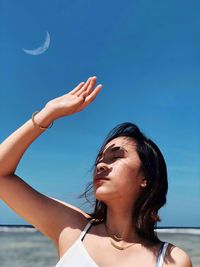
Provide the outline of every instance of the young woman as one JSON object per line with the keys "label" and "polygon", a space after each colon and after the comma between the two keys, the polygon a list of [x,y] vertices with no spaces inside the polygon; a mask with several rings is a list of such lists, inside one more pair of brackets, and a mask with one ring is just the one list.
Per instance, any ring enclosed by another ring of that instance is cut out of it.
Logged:
{"label": "young woman", "polygon": [[0,197],[7,205],[54,242],[57,248],[60,259],[56,267],[129,267],[137,266],[154,267],[192,267],[190,259],[184,251],[173,245],[159,240],[154,232],[154,226],[159,219],[158,210],[166,203],[167,183],[167,173],[164,159],[158,147],[141,133],[137,126],[131,123],[124,123],[116,127],[107,137],[97,157],[94,168],[92,186],[96,200],[94,212],[89,214],[71,205],[48,197],[36,191],[15,174],[18,163],[26,150],[35,139],[48,128],[52,126],[53,121],[64,116],[68,116],[81,111],[93,101],[101,89],[102,85],[96,86],[96,77],[92,77],[81,83],[69,93],[48,102],[42,110],[33,114],[32,118],[7,138],[0,146]]}

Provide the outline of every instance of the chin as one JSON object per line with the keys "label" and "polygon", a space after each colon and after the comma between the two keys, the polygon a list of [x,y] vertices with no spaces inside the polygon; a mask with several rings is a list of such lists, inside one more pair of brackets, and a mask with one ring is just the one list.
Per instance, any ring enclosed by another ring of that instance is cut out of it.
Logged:
{"label": "chin", "polygon": [[100,188],[98,188],[94,191],[94,195],[97,201],[98,200],[104,202],[105,202],[110,199],[111,195],[110,192],[105,192],[107,191]]}
{"label": "chin", "polygon": [[103,188],[99,187],[95,188],[94,189],[94,194],[95,198],[100,200],[104,195],[105,198],[105,194],[106,195],[109,193],[106,194],[105,190]]}

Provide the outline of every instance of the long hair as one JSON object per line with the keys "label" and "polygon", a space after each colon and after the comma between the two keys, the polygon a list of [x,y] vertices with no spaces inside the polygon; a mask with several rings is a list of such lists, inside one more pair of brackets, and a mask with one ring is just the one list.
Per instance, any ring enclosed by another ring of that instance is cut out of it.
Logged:
{"label": "long hair", "polygon": [[[136,230],[139,236],[155,243],[159,241],[155,232],[154,231],[156,224],[160,219],[158,212],[161,207],[166,203],[166,198],[168,187],[166,163],[160,150],[154,142],[145,136],[135,124],[128,122],[118,125],[110,131],[100,149],[95,161],[93,168],[96,166],[99,156],[103,151],[107,143],[118,137],[125,137],[132,138],[136,144],[136,150],[140,159],[142,170],[147,181],[147,185],[142,192],[136,201],[132,211],[132,217],[135,224]],[[85,197],[86,201],[93,205],[94,209],[92,213],[87,213],[94,219],[96,224],[106,221],[107,207],[105,203],[96,199],[91,202],[88,197],[92,193],[94,199],[93,190],[93,183],[91,182],[86,186],[86,190],[79,196],[80,198]]]}

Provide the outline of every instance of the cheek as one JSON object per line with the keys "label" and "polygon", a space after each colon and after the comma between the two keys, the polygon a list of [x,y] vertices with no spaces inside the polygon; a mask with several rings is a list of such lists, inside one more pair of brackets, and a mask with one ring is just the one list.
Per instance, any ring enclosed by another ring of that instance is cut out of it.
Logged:
{"label": "cheek", "polygon": [[112,179],[112,187],[117,191],[122,192],[126,192],[132,189],[135,185],[136,184],[134,170],[126,166],[126,168],[124,168],[124,164],[122,165],[121,163],[121,166],[117,166],[117,168],[113,168]]}
{"label": "cheek", "polygon": [[120,172],[118,172],[118,177],[121,178],[117,181],[119,186],[123,188],[126,187],[128,191],[137,191],[140,189],[141,181],[143,174],[141,170],[140,163],[136,164],[137,163],[133,164],[135,165],[126,163],[126,166],[123,164],[122,168],[120,168]]}
{"label": "cheek", "polygon": [[119,164],[119,169],[117,170],[117,168],[116,167],[116,171],[121,171],[120,172],[122,176],[123,177],[127,177],[125,178],[130,180],[130,181],[134,180],[140,176],[141,176],[141,165],[139,161],[131,162],[133,161],[124,162],[126,161],[121,161]]}

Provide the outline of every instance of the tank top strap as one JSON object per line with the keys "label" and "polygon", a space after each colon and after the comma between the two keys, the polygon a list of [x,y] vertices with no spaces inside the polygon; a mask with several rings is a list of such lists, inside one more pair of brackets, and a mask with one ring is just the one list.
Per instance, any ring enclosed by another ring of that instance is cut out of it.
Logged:
{"label": "tank top strap", "polygon": [[169,244],[168,242],[162,242],[162,243],[157,259],[156,266],[154,267],[162,267],[164,262],[164,259],[167,248]]}
{"label": "tank top strap", "polygon": [[80,241],[82,241],[84,237],[91,227],[93,222],[95,219],[91,219],[87,224],[81,233],[81,234],[78,239]]}

